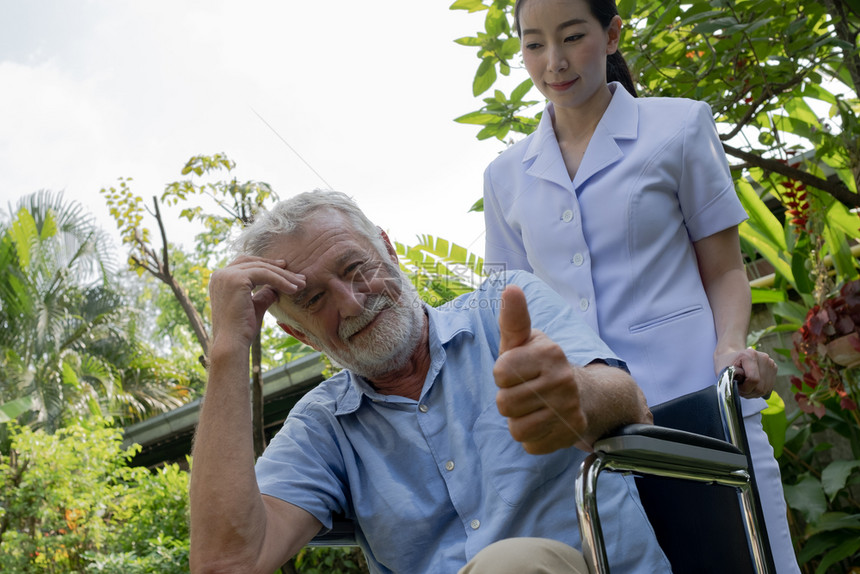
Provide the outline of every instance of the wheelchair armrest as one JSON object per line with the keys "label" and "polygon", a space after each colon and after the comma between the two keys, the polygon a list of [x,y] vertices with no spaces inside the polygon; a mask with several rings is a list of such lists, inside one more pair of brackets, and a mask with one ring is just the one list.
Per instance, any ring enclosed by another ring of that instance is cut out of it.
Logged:
{"label": "wheelchair armrest", "polygon": [[333,524],[331,530],[317,534],[308,544],[308,546],[356,546],[355,527],[353,521],[339,514],[333,515]]}
{"label": "wheelchair armrest", "polygon": [[747,458],[744,453],[730,443],[710,437],[689,432],[660,426],[641,424],[631,424],[620,428],[594,443],[593,447],[595,451],[604,453],[614,460],[640,461],[667,467],[696,468],[706,468],[725,471],[744,469],[748,467]]}

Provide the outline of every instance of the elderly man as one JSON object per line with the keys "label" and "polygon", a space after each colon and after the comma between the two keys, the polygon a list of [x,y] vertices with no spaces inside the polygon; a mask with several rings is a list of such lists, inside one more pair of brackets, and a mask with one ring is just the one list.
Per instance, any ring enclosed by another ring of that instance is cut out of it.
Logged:
{"label": "elderly man", "polygon": [[[477,572],[584,572],[572,493],[577,468],[596,437],[622,424],[651,421],[643,395],[612,353],[545,284],[522,271],[492,278],[479,289],[436,310],[422,304],[400,267],[388,238],[344,194],[320,191],[299,195],[258,216],[236,244],[243,255],[212,275],[210,286],[213,326],[209,379],[195,442],[191,489],[191,561],[194,572],[273,572],[316,534],[331,526],[331,513],[340,512],[355,520],[358,539],[372,572],[432,573]],[[254,468],[248,383],[249,347],[268,309],[285,330],[347,368],[304,396]],[[669,572],[629,479],[608,474],[600,502],[613,572]]]}

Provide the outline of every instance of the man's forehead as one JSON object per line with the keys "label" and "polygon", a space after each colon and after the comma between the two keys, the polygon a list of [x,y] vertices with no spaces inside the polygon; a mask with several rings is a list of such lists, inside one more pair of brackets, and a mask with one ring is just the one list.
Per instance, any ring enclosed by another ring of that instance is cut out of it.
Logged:
{"label": "man's forehead", "polygon": [[357,258],[380,257],[379,252],[370,239],[350,228],[335,224],[327,224],[317,227],[308,227],[283,235],[262,255],[268,258],[286,260],[288,270],[306,275],[306,281],[311,282],[313,273],[338,273],[341,268]]}
{"label": "man's forehead", "polygon": [[324,213],[318,212],[312,215],[299,227],[276,237],[263,256],[271,258],[285,258],[297,260],[303,255],[327,249],[334,245],[354,240],[358,241],[360,236],[346,220],[338,213],[327,208]]}

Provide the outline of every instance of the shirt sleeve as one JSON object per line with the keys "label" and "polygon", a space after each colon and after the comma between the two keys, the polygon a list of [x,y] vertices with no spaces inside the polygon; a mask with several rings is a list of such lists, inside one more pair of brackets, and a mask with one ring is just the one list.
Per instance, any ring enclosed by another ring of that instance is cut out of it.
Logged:
{"label": "shirt sleeve", "polygon": [[301,401],[290,413],[283,426],[258,460],[255,467],[258,485],[261,493],[283,500],[304,509],[318,519],[326,529],[332,528],[332,513],[348,513],[343,477],[345,473],[333,426],[322,421],[311,405],[302,406]]}
{"label": "shirt sleeve", "polygon": [[484,201],[485,237],[485,244],[484,267],[488,272],[496,272],[519,269],[532,271],[525,249],[520,232],[512,228],[506,220],[495,189],[492,174],[497,162],[493,162],[486,169],[484,173],[484,186],[483,197]]}
{"label": "shirt sleeve", "polygon": [[690,237],[694,242],[734,226],[745,220],[747,216],[736,193],[729,167],[716,127],[710,107],[702,102],[695,102],[690,109],[685,127],[683,157],[683,169],[678,194],[678,198]]}

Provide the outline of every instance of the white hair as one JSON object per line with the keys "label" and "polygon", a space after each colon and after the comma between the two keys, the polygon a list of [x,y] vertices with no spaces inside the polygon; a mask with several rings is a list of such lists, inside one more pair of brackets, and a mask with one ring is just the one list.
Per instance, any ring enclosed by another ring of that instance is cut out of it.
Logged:
{"label": "white hair", "polygon": [[387,249],[378,227],[370,221],[350,197],[340,191],[318,190],[302,193],[277,203],[269,210],[262,209],[255,214],[254,221],[246,227],[232,245],[237,255],[248,255],[259,256],[270,248],[275,241],[279,238],[302,230],[308,219],[321,210],[328,209],[334,210],[344,215],[358,233],[366,238],[383,256],[387,256]]}

